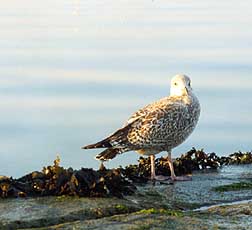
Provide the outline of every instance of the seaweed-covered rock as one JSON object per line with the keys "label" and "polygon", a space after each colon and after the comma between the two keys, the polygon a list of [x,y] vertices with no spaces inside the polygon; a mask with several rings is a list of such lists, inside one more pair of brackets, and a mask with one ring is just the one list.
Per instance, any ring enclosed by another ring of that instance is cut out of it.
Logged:
{"label": "seaweed-covered rock", "polygon": [[124,195],[132,194],[136,189],[136,187],[120,174],[120,170],[107,170],[105,169],[96,171],[92,169],[83,168],[79,170],[74,170],[71,168],[65,169],[59,165],[60,161],[58,157],[54,162],[54,166],[48,166],[43,168],[42,172],[33,172],[18,179],[3,177],[0,178],[0,197],[4,198],[9,197],[41,196],[56,195],[77,195],[83,197],[110,197],[114,196],[120,198]]}
{"label": "seaweed-covered rock", "polygon": [[[173,163],[176,176],[177,175],[182,175],[191,173],[196,170],[207,169],[217,169],[220,165],[220,159],[215,153],[211,153],[207,154],[202,150],[196,150],[194,147],[193,149],[184,154],[180,157],[175,159]],[[121,172],[127,177],[131,180],[136,183],[145,183],[149,179],[150,175],[150,158],[146,158],[140,157],[138,165],[128,165],[125,169],[121,168]],[[155,160],[156,167],[156,174],[160,174],[166,176],[170,176],[170,171],[168,163],[168,157],[162,157]]]}
{"label": "seaweed-covered rock", "polygon": [[[250,152],[243,153],[239,152],[234,153],[226,157],[222,156],[222,157],[217,156],[216,153],[205,153],[202,148],[200,151],[193,148],[186,153],[181,155],[181,157],[177,158],[173,161],[175,174],[180,175],[190,174],[194,171],[205,169],[216,169],[223,165],[244,164],[252,164],[252,153]],[[127,177],[131,180],[136,183],[146,183],[150,177],[150,158],[146,158],[140,157],[137,165],[130,165],[124,168],[121,168],[121,172]],[[162,157],[155,160],[156,168],[156,174],[160,174],[166,176],[170,176],[170,171],[168,163],[168,157]]]}
{"label": "seaweed-covered rock", "polygon": [[228,162],[228,164],[248,164],[252,163],[252,153],[250,152],[243,153],[239,151],[229,155]]}
{"label": "seaweed-covered rock", "polygon": [[[41,172],[35,171],[18,179],[0,176],[0,197],[6,198],[7,197],[45,196],[52,195],[75,195],[83,197],[110,197],[114,196],[122,198],[125,195],[133,194],[136,189],[135,185],[132,183],[146,183],[150,178],[150,158],[146,158],[140,157],[137,165],[129,165],[124,168],[114,169],[106,169],[102,163],[100,170],[96,170],[84,168],[78,170],[73,170],[72,168],[66,169],[60,166],[60,159],[58,157],[52,166],[44,167]],[[242,164],[248,164],[252,163],[252,153],[250,152],[243,153],[239,152],[234,153],[226,157],[219,157],[214,153],[206,153],[202,150],[197,150],[194,148],[177,158],[173,162],[176,175],[191,174],[193,171],[205,169],[216,169],[223,165]],[[170,172],[167,157],[163,157],[155,159],[156,169],[156,174],[161,174],[166,176],[170,176]]]}
{"label": "seaweed-covered rock", "polygon": [[120,171],[116,169],[108,170],[106,169],[95,171],[92,169],[88,169],[82,168],[82,169],[73,173],[70,183],[71,191],[74,195],[90,197],[106,197],[115,196],[121,198],[125,195],[133,194],[136,188],[133,184],[129,182],[121,175]]}

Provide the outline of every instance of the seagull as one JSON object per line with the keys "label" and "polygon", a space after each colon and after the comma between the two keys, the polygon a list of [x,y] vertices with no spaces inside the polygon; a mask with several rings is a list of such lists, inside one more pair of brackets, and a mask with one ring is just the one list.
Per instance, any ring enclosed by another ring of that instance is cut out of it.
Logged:
{"label": "seagull", "polygon": [[151,180],[167,180],[168,178],[161,175],[155,175],[155,155],[163,151],[167,151],[168,155],[168,162],[171,174],[170,179],[176,181],[190,180],[192,178],[186,177],[179,177],[175,175],[171,154],[172,150],[186,140],[195,128],[198,122],[200,114],[200,105],[199,101],[193,92],[191,85],[191,81],[189,77],[182,74],[178,74],[173,77],[171,81],[170,95],[148,105],[134,113],[128,120],[124,126],[103,140],[93,144],[82,147],[82,149],[107,148],[95,157],[96,159],[102,161],[107,161],[125,152],[131,151],[135,151],[140,154],[150,156],[151,162]]}

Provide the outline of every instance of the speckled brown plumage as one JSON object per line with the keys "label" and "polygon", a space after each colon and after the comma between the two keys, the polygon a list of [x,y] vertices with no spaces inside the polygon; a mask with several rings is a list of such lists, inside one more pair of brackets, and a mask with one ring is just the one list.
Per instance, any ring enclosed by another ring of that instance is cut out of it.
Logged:
{"label": "speckled brown plumage", "polygon": [[193,131],[197,123],[200,113],[200,105],[198,99],[193,93],[190,84],[190,79],[184,75],[177,75],[172,79],[171,92],[171,96],[163,98],[155,102],[150,104],[134,113],[128,120],[126,124],[120,129],[107,138],[97,143],[83,147],[84,149],[95,148],[108,148],[96,156],[96,159],[105,161],[113,158],[117,155],[129,151],[134,150],[141,154],[150,155],[156,154],[162,151],[167,151],[169,152],[175,147],[182,143]]}

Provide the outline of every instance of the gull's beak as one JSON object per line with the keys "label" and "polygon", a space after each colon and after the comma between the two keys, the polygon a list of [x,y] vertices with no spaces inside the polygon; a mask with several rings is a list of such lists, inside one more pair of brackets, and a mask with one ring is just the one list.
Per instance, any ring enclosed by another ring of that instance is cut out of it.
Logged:
{"label": "gull's beak", "polygon": [[189,93],[187,87],[185,87],[184,90],[184,94],[188,95]]}

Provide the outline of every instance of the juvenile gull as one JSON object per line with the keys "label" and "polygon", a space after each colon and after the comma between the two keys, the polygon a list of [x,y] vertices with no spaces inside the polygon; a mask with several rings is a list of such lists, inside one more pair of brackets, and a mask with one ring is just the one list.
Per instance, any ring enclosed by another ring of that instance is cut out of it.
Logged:
{"label": "juvenile gull", "polygon": [[162,180],[167,178],[155,175],[155,155],[163,151],[168,151],[168,161],[171,173],[171,180],[185,180],[189,178],[185,177],[178,177],[175,175],[171,156],[172,149],[185,141],[195,128],[199,118],[200,112],[200,105],[198,100],[192,90],[190,78],[185,75],[175,75],[171,81],[171,85],[170,96],[161,99],[144,107],[133,114],[123,127],[105,139],[97,143],[82,147],[83,149],[102,148],[106,148],[105,150],[96,156],[96,159],[103,161],[107,161],[122,153],[133,150],[140,154],[150,156],[151,160],[151,179]]}

